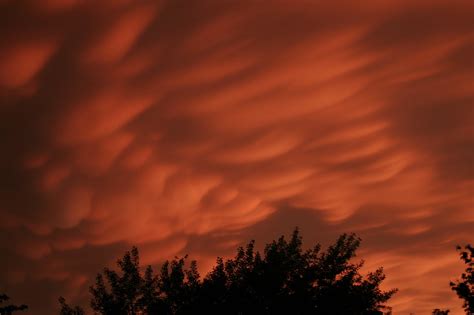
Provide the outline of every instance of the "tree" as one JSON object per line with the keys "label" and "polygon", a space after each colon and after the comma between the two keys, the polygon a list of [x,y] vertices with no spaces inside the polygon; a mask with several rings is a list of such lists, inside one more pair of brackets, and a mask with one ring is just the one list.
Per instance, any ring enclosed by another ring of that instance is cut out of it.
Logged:
{"label": "tree", "polygon": [[95,285],[89,288],[92,295],[91,305],[92,309],[99,314],[106,315],[165,314],[180,314],[188,310],[198,294],[200,284],[196,261],[191,262],[190,268],[185,268],[187,256],[180,258],[176,257],[171,261],[165,261],[158,276],[154,275],[152,267],[148,265],[143,276],[140,269],[138,248],[133,247],[131,251],[127,251],[123,257],[116,262],[120,269],[119,272],[107,268],[97,275]]}
{"label": "tree", "polygon": [[166,314],[186,314],[193,313],[193,308],[196,304],[201,286],[199,279],[199,274],[197,270],[197,265],[196,261],[191,261],[189,269],[185,268],[185,264],[187,257],[182,258],[176,258],[170,262],[167,261],[163,264],[159,278],[158,291],[162,300],[161,304],[164,305],[164,310]]}
{"label": "tree", "polygon": [[397,290],[383,291],[378,287],[385,278],[382,268],[363,276],[358,273],[364,262],[350,263],[361,240],[354,235],[343,235],[331,246],[325,252],[321,252],[321,246],[317,245],[305,252],[302,248],[302,238],[296,229],[289,241],[282,237],[266,246],[262,257],[260,253],[254,250],[254,240],[244,248],[239,248],[235,257],[224,262],[218,258],[216,266],[203,281],[202,295],[207,298],[203,304],[208,311],[210,302],[214,310],[226,310],[226,314],[375,314],[381,314],[383,310],[389,310],[384,304]]}
{"label": "tree", "polygon": [[460,258],[467,266],[465,272],[461,274],[461,279],[456,280],[456,282],[450,282],[451,289],[456,292],[459,298],[464,299],[463,306],[467,314],[474,314],[474,247],[470,245],[466,245],[463,251],[459,245],[457,249],[460,253]]}
{"label": "tree", "polygon": [[[23,304],[18,306],[19,305],[13,305],[9,304],[11,305],[0,306],[0,315],[9,315],[16,311],[20,311],[28,309],[28,306]],[[10,299],[6,294],[0,294],[0,304],[2,304]]]}
{"label": "tree", "polygon": [[448,315],[450,311],[448,310],[434,309],[432,313],[432,315]]}
{"label": "tree", "polygon": [[60,315],[85,315],[85,313],[83,309],[77,306],[73,307],[72,307],[66,303],[65,299],[62,297],[61,296],[58,300],[61,306]]}
{"label": "tree", "polygon": [[117,260],[117,265],[120,267],[121,273],[115,271],[105,267],[102,274],[98,274],[96,278],[96,282],[95,286],[90,287],[90,291],[93,297],[91,301],[91,305],[92,309],[100,314],[125,314],[130,315],[135,314],[143,307],[140,302],[143,279],[140,274],[139,265],[139,255],[137,247],[133,247],[131,251],[127,251],[122,259]]}
{"label": "tree", "polygon": [[[307,250],[302,248],[302,239],[297,228],[288,241],[284,236],[266,245],[262,254],[256,250],[254,240],[238,249],[234,258],[228,259],[217,258],[215,267],[201,281],[195,261],[187,262],[187,256],[163,262],[159,273],[155,275],[150,265],[142,274],[139,262],[138,249],[134,247],[118,260],[119,272],[106,268],[97,276],[95,285],[89,289],[92,296],[91,306],[96,313],[104,315],[171,314],[316,314],[324,315],[333,314],[376,315],[391,310],[385,304],[397,290],[382,291],[380,286],[385,277],[382,268],[364,275],[359,273],[364,261],[353,262],[356,251],[360,244],[360,239],[354,235],[343,235],[324,252],[318,244]],[[70,307],[60,298],[60,303],[64,312],[60,315],[83,315],[82,310]]]}

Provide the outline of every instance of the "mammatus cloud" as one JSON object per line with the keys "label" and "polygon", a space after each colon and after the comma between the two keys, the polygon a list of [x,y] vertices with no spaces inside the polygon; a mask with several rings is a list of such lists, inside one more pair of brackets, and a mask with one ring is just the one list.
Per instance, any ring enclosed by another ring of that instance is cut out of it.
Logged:
{"label": "mammatus cloud", "polygon": [[473,205],[473,86],[471,1],[389,2],[370,1],[339,4],[276,1],[269,6],[262,2],[249,3],[210,1],[105,1],[48,1],[0,1],[0,82],[1,170],[0,205],[1,288],[34,308],[36,314],[51,314],[59,294],[81,302],[95,272],[121,254],[131,243],[140,246],[145,263],[155,263],[187,251],[207,268],[216,255],[231,254],[235,246],[253,237],[262,242],[300,225],[308,240],[327,242],[341,232],[358,232],[364,240],[361,256],[373,267],[384,265],[388,276],[387,285],[401,289],[393,300],[395,313],[426,312],[437,307],[450,307],[455,315],[461,305],[447,285],[461,270],[453,246],[472,241]]}

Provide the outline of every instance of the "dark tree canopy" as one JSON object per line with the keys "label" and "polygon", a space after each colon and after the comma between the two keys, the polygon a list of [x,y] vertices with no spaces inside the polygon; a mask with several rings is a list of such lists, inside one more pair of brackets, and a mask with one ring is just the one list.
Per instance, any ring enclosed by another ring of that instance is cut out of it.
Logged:
{"label": "dark tree canopy", "polygon": [[384,304],[396,291],[383,292],[379,287],[385,276],[380,268],[364,277],[358,273],[363,263],[350,263],[361,240],[353,235],[342,235],[335,244],[329,247],[326,252],[322,252],[319,244],[307,251],[302,250],[302,239],[296,229],[290,240],[286,240],[283,236],[267,245],[262,256],[254,250],[254,242],[250,242],[245,248],[239,248],[236,257],[225,262],[218,258],[216,268],[204,279],[199,306],[204,310],[213,310],[213,314],[231,310],[233,314],[369,314],[374,314],[385,308]]}
{"label": "dark tree canopy", "polygon": [[60,297],[59,299],[60,307],[61,305],[60,315],[85,315],[85,313],[83,309],[77,306],[73,307],[72,307],[68,305],[63,297]]}
{"label": "dark tree canopy", "polygon": [[456,282],[451,282],[450,285],[453,291],[457,293],[458,297],[464,300],[463,307],[467,314],[474,314],[474,247],[470,245],[466,245],[463,251],[461,247],[456,248],[460,251],[460,259],[466,264],[466,268],[465,272],[461,274],[461,279],[456,280]]}
{"label": "dark tree canopy", "polygon": [[[324,252],[319,244],[308,250],[302,249],[302,238],[296,229],[289,240],[282,237],[266,245],[263,253],[256,251],[252,240],[246,247],[239,248],[234,258],[225,260],[219,257],[213,269],[201,281],[195,261],[187,262],[187,257],[174,259],[163,264],[159,273],[155,275],[150,265],[143,273],[140,270],[138,249],[134,247],[118,261],[119,272],[106,268],[97,276],[95,285],[90,288],[92,296],[91,307],[98,314],[108,315],[163,314],[348,314],[360,315],[379,314],[390,309],[385,304],[397,290],[384,291],[379,288],[385,277],[382,268],[362,276],[359,271],[364,262],[352,263],[361,240],[354,235],[343,235]],[[79,309],[71,309],[62,298],[60,302],[64,311],[63,315],[82,315]]]}
{"label": "dark tree canopy", "polygon": [[0,292],[0,315],[9,315],[16,311],[20,311],[28,309],[27,305],[21,304],[23,305],[11,305],[11,304],[3,306],[2,304],[7,302],[10,298],[5,294],[1,294]]}
{"label": "dark tree canopy", "polygon": [[435,309],[434,309],[432,313],[432,315],[449,315],[450,310],[449,312],[449,310]]}

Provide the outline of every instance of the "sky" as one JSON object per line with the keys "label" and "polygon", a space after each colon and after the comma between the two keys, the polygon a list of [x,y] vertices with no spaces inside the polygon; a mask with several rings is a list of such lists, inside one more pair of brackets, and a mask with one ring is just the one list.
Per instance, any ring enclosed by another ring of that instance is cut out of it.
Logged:
{"label": "sky", "polygon": [[134,244],[139,247],[143,264],[155,264],[185,253],[198,260],[202,273],[210,268],[216,256],[232,256],[236,247],[254,238],[259,246],[299,226],[307,247],[317,242],[328,245],[344,232],[356,232],[363,240],[357,257],[365,260],[368,271],[384,265],[387,278],[383,287],[400,289],[390,302],[395,314],[428,314],[434,308],[451,308],[451,314],[461,314],[461,302],[449,288],[449,282],[459,276],[463,267],[454,247],[474,241],[474,132],[473,81],[474,29],[472,20],[473,0],[389,1],[258,1],[0,0],[0,290],[9,294],[15,302],[29,304],[33,314],[48,315],[57,312],[60,294],[73,304],[88,305],[88,287],[102,267],[110,265]]}

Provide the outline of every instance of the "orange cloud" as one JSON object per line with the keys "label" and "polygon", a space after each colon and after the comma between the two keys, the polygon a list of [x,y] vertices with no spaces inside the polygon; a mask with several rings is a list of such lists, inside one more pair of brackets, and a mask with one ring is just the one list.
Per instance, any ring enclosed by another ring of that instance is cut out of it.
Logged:
{"label": "orange cloud", "polygon": [[27,84],[39,73],[49,59],[57,49],[57,44],[53,41],[45,39],[41,39],[41,40],[18,42],[3,48],[0,54],[0,85],[4,88],[16,88]]}
{"label": "orange cloud", "polygon": [[86,51],[83,58],[85,62],[96,64],[106,64],[115,63],[124,57],[127,52],[131,49],[141,34],[146,28],[155,16],[156,5],[148,4],[128,10],[109,25],[107,25],[105,30],[102,35],[97,38]]}

